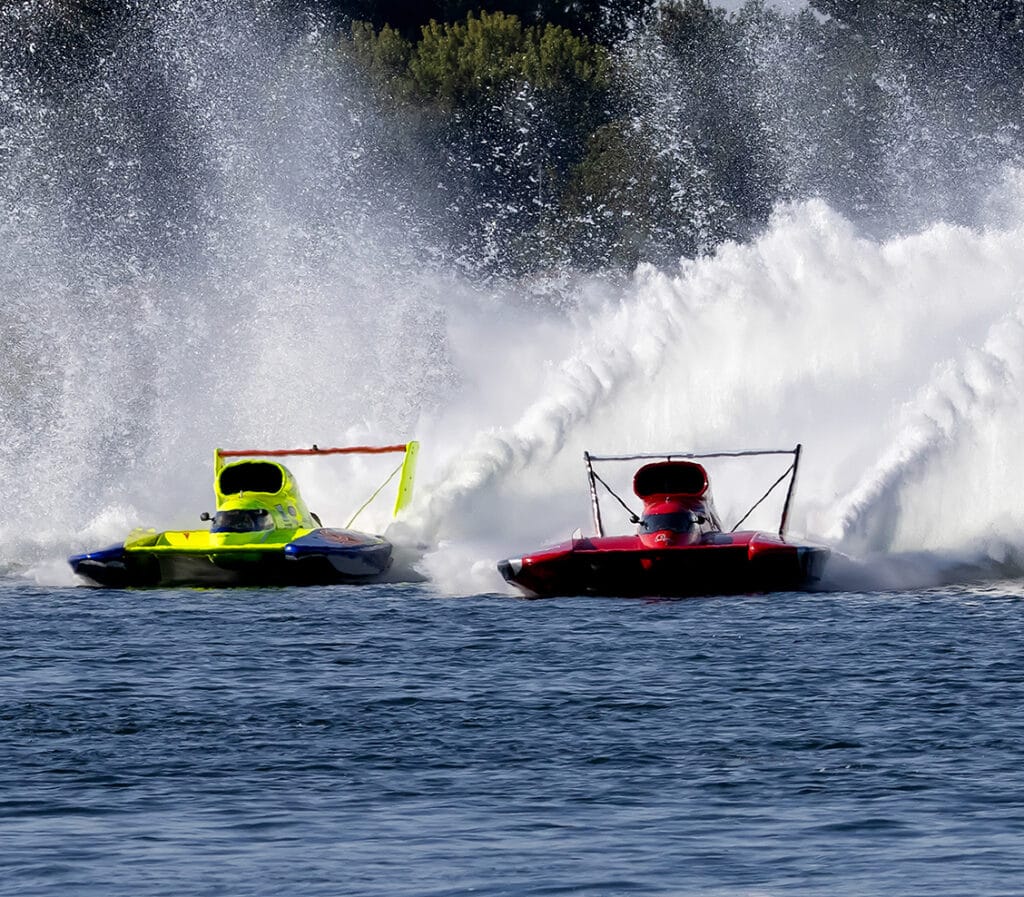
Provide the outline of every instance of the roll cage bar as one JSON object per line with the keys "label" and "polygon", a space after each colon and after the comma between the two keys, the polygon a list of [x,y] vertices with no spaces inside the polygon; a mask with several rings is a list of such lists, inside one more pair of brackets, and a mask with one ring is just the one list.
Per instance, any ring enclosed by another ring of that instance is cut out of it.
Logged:
{"label": "roll cage bar", "polygon": [[377,446],[320,447],[314,443],[311,448],[260,450],[227,450],[215,448],[214,473],[216,477],[224,465],[224,458],[306,456],[345,454],[369,454],[404,453],[404,458],[401,464],[360,509],[356,513],[347,525],[351,525],[355,518],[379,493],[400,469],[401,473],[393,515],[397,515],[402,510],[411,502],[415,477],[415,471],[419,448],[419,441],[411,441],[404,444]]}
{"label": "roll cage bar", "polygon": [[[802,445],[798,443],[794,449],[777,449],[697,453],[681,452],[628,454],[624,455],[597,455],[584,451],[584,457],[588,478],[595,530],[598,536],[605,536],[597,487],[598,481],[610,489],[593,470],[594,462],[607,462],[649,460],[690,460],[778,455],[790,455],[793,459],[789,467],[750,508],[732,528],[733,533],[775,489],[782,482],[788,478],[789,482],[781,515],[778,533],[780,537],[784,535],[795,486]],[[625,505],[615,494],[611,493],[621,504]]]}

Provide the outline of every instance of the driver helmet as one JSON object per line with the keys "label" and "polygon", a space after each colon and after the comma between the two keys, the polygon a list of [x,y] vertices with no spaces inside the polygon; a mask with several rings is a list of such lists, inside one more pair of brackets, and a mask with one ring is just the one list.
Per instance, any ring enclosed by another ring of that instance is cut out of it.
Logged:
{"label": "driver helmet", "polygon": [[702,524],[707,520],[700,508],[695,508],[692,504],[668,500],[646,506],[639,522],[639,534],[644,545],[650,547],[693,544],[700,541]]}

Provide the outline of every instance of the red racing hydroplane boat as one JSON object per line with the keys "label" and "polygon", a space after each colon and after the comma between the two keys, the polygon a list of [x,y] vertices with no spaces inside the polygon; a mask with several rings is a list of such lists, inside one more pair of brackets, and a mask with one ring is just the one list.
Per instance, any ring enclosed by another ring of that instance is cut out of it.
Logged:
{"label": "red racing hydroplane boat", "polygon": [[[530,597],[589,595],[632,597],[673,597],[806,590],[819,580],[829,555],[827,548],[790,542],[784,533],[794,491],[801,447],[790,450],[747,451],[698,454],[680,453],[598,456],[584,453],[597,536],[574,535],[572,540],[524,556],[500,561],[497,567],[504,578]],[[706,471],[697,459],[751,457],[767,455],[792,455],[791,465],[730,531],[725,530],[714,506]],[[633,490],[643,503],[643,513],[635,515],[594,470],[594,462],[658,460],[644,465],[633,476]],[[738,530],[756,508],[787,478],[788,486],[777,533]],[[605,536],[597,487],[598,482],[629,512],[631,521],[639,525],[637,534]]]}

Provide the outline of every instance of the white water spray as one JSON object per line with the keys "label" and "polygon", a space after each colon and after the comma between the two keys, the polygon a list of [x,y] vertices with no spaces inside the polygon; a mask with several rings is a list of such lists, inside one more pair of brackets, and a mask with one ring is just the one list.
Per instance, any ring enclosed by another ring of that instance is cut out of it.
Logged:
{"label": "white water spray", "polygon": [[[73,128],[48,127],[22,91],[25,126],[3,138],[24,146],[0,185],[15,215],[0,228],[4,293],[0,474],[18,495],[19,509],[0,523],[0,566],[68,583],[65,554],[118,540],[134,525],[188,526],[210,505],[211,449],[422,440],[419,497],[396,532],[434,545],[423,565],[443,595],[503,589],[493,562],[588,528],[590,516],[581,453],[790,447],[802,442],[805,452],[790,528],[856,556],[884,549],[886,558],[840,570],[837,587],[914,586],[976,573],[1020,574],[1015,552],[1024,531],[1018,505],[1019,390],[1024,362],[1020,194],[1009,171],[1006,188],[992,197],[990,229],[937,224],[901,238],[874,240],[819,200],[780,208],[761,237],[663,273],[645,267],[623,285],[570,282],[573,310],[541,304],[517,286],[482,291],[436,253],[409,220],[420,220],[412,179],[378,165],[389,134],[374,113],[316,47],[268,47],[243,21],[167,16],[152,30],[159,81],[193,131],[169,184],[125,143],[117,156],[117,132],[129,133],[133,59],[80,101],[76,114],[119,123],[106,138],[114,172],[102,191],[70,183],[79,167],[96,170],[88,123],[72,115]],[[339,526],[389,470],[368,460],[344,465],[293,464],[307,500],[327,522]],[[724,465],[711,471],[719,511],[735,521],[779,471],[738,472]],[[180,192],[164,219],[151,210],[147,190]],[[369,530],[388,525],[383,505],[358,521]],[[751,522],[772,529],[774,508]]]}
{"label": "white water spray", "polygon": [[[793,522],[797,530],[854,552],[877,547],[886,534],[907,534],[887,548],[973,552],[982,566],[987,549],[977,541],[998,529],[1004,544],[1013,544],[1023,529],[1011,496],[1019,490],[1008,458],[990,457],[998,438],[1013,439],[1020,410],[1015,382],[1021,361],[1019,228],[984,231],[938,225],[914,236],[880,243],[859,238],[847,222],[818,202],[782,210],[764,236],[748,246],[726,246],[713,258],[686,264],[676,278],[643,271],[618,302],[578,317],[566,339],[565,361],[551,365],[544,387],[507,427],[487,430],[451,460],[443,479],[420,502],[414,519],[428,532],[511,552],[517,548],[497,532],[523,529],[519,492],[534,500],[533,540],[567,537],[574,525],[587,525],[580,451],[638,451],[805,445],[805,460]],[[932,584],[950,565],[948,556],[929,560],[919,555],[903,566],[889,564],[874,581],[864,567],[856,571],[858,585]],[[452,575],[451,566],[465,567],[465,552],[455,565],[436,558],[435,576],[451,576],[461,589],[485,588],[490,564],[475,566],[479,578]],[[926,425],[904,423],[905,407],[923,390]],[[753,483],[741,481],[747,495],[719,495],[731,510],[758,496]],[[985,458],[963,459],[956,453],[966,445],[984,450]],[[938,402],[948,409],[947,421],[927,410]],[[906,492],[896,507],[880,498]],[[534,547],[523,533],[517,550]],[[479,537],[482,520],[493,538]],[[505,361],[511,377],[516,359]]]}

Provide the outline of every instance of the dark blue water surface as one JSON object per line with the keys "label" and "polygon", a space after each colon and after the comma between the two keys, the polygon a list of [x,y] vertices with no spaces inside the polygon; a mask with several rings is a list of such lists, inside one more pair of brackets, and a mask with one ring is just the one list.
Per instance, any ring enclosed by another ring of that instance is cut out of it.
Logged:
{"label": "dark blue water surface", "polygon": [[1024,890],[1024,591],[1018,585],[918,593],[794,595],[657,602],[587,599],[530,602],[502,597],[439,598],[423,587],[345,587],[301,590],[132,592],[44,589],[9,583],[0,587],[0,893],[15,895],[387,895],[1020,895]]}

